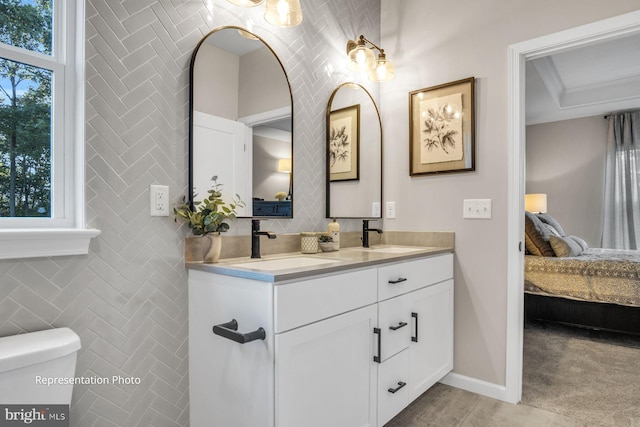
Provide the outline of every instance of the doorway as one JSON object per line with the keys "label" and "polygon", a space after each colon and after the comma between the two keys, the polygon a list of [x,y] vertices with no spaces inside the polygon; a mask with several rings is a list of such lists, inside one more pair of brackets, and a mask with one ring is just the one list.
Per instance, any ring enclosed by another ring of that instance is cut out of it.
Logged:
{"label": "doorway", "polygon": [[509,46],[508,81],[508,132],[509,136],[508,155],[509,160],[508,179],[508,236],[509,248],[507,256],[508,273],[507,312],[507,339],[505,400],[514,403],[520,402],[522,394],[522,370],[524,307],[523,303],[524,287],[524,241],[524,219],[522,213],[524,209],[525,167],[524,160],[525,138],[525,73],[526,61],[571,49],[616,38],[640,33],[640,10],[630,13],[519,43]]}

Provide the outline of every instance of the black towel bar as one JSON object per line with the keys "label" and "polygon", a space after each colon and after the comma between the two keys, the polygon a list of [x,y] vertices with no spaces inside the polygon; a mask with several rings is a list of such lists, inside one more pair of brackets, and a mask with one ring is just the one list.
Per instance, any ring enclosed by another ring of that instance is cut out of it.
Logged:
{"label": "black towel bar", "polygon": [[213,326],[213,333],[236,342],[243,344],[256,340],[264,340],[266,337],[266,331],[261,327],[254,331],[246,333],[237,332],[238,327],[238,323],[234,318],[231,321],[223,324]]}

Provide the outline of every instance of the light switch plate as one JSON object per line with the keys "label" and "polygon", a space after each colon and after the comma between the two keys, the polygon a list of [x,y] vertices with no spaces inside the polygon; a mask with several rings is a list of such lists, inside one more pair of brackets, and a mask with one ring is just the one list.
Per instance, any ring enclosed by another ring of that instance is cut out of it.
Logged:
{"label": "light switch plate", "polygon": [[463,202],[463,218],[468,219],[491,219],[491,199],[465,199]]}

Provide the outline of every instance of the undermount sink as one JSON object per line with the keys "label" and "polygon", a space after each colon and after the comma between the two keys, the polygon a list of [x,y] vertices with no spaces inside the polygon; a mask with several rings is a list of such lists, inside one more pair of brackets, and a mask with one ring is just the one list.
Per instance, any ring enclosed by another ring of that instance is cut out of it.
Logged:
{"label": "undermount sink", "polygon": [[366,249],[364,250],[368,252],[388,253],[395,254],[399,254],[413,252],[425,249],[421,247],[382,247],[384,248]]}
{"label": "undermount sink", "polygon": [[309,257],[293,257],[287,258],[262,260],[250,262],[237,263],[230,266],[233,267],[253,269],[269,271],[318,266],[340,262],[340,260],[315,258]]}

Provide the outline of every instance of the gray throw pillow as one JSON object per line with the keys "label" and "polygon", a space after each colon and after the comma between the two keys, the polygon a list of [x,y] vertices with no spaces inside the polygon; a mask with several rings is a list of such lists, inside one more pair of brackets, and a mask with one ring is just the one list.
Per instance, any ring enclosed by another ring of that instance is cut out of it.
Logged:
{"label": "gray throw pillow", "polygon": [[549,241],[550,244],[554,252],[557,257],[573,257],[582,255],[583,251],[580,245],[576,241],[569,237],[563,237],[559,236],[551,235]]}
{"label": "gray throw pillow", "polygon": [[586,241],[583,239],[577,236],[571,235],[567,236],[569,237],[579,244],[583,251],[583,252],[587,250],[589,247]]}
{"label": "gray throw pillow", "polygon": [[539,213],[541,214],[537,214],[537,218],[538,218],[544,223],[549,225],[554,228],[559,236],[565,236],[567,235],[557,220],[550,215],[546,213]]}

